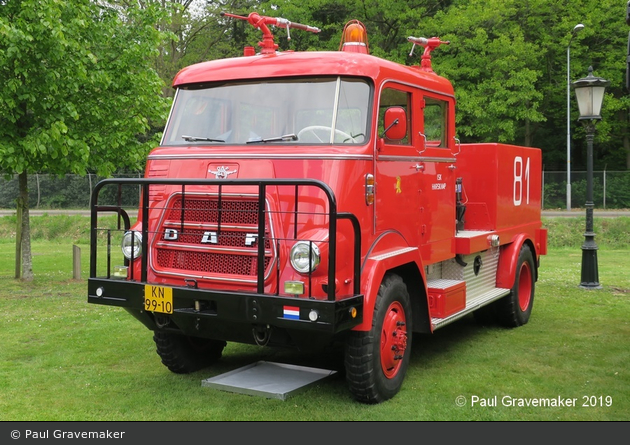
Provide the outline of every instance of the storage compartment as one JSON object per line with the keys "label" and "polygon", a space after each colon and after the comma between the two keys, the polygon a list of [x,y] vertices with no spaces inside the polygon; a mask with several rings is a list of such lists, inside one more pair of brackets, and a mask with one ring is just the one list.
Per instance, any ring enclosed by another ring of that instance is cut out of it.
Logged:
{"label": "storage compartment", "polygon": [[444,318],[454,314],[466,308],[466,287],[464,281],[439,279],[429,282],[428,293],[429,291],[429,302],[431,317],[436,318]]}
{"label": "storage compartment", "polygon": [[457,158],[457,171],[462,180],[462,192],[466,205],[464,230],[490,231],[508,229],[519,226],[526,222],[540,221],[542,197],[542,159],[541,151],[535,148],[493,143],[479,143],[477,144],[461,144],[461,151]]}

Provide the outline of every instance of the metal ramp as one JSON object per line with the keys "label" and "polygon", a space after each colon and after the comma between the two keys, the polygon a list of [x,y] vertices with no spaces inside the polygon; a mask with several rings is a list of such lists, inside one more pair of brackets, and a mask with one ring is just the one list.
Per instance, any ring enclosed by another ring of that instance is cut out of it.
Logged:
{"label": "metal ramp", "polygon": [[255,363],[202,381],[202,387],[208,387],[230,392],[275,399],[285,400],[289,397],[315,383],[327,377],[334,375],[336,371],[272,362],[260,361]]}

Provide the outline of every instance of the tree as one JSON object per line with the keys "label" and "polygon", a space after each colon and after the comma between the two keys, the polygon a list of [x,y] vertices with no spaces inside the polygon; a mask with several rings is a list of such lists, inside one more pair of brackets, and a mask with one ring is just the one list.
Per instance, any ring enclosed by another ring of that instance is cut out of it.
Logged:
{"label": "tree", "polygon": [[[162,82],[153,68],[158,46],[165,37],[154,25],[162,19],[162,8],[155,7],[122,9],[89,0],[13,0],[6,2],[0,1],[0,77],[5,80],[0,96],[0,172],[19,175],[19,195],[17,200],[18,232],[21,236],[16,240],[16,279],[33,280],[30,241],[27,174],[37,172],[62,175],[68,173],[83,174],[91,170],[105,177],[122,168],[141,168],[149,149],[156,143],[160,134],[149,135],[151,128],[163,124],[168,110],[168,100],[161,95]],[[18,256],[22,258],[20,268]]]}
{"label": "tree", "polygon": [[[611,84],[607,88],[602,110],[602,121],[597,124],[596,139],[594,146],[594,163],[596,169],[603,169],[607,166],[615,169],[630,168],[630,96],[625,88],[625,71],[627,56],[627,27],[625,23],[625,4],[614,0],[583,0],[577,4],[577,11],[585,26],[584,30],[579,33],[582,38],[579,48],[571,49],[571,68],[573,81],[587,75],[589,66],[593,67],[595,75],[609,80]],[[578,124],[575,128],[574,136],[575,142],[575,164],[586,166],[586,145],[583,125]],[[573,115],[575,124],[577,124],[577,112]]]}
{"label": "tree", "polygon": [[[426,37],[438,36],[452,43],[434,52],[433,67],[437,73],[447,78],[454,84],[457,101],[458,136],[465,142],[498,141],[542,148],[545,168],[563,170],[566,163],[566,51],[571,31],[576,23],[584,23],[586,28],[575,36],[571,49],[572,79],[580,78],[591,64],[599,75],[611,80],[601,122],[598,126],[595,164],[602,168],[606,165],[630,167],[630,97],[623,89],[627,30],[623,19],[625,11],[616,0],[577,0],[568,3],[563,0],[412,0],[403,3],[390,0],[302,0],[275,0],[259,2],[248,0],[207,0],[206,15],[190,25],[185,54],[178,62],[190,63],[241,54],[243,46],[257,44],[260,34],[245,22],[238,20],[221,20],[217,13],[223,10],[245,16],[254,10],[262,14],[281,17],[320,28],[319,34],[293,32],[291,41],[286,40],[284,30],[272,30],[281,50],[337,50],[343,26],[348,20],[358,19],[367,26],[371,54],[403,63],[418,65],[421,51],[417,48],[413,57],[409,56],[410,45],[406,38],[410,35]],[[573,165],[577,168],[584,164],[584,135],[581,125],[572,125]],[[571,120],[577,121],[577,104],[571,99]],[[198,33],[192,33],[196,26],[202,30]]]}
{"label": "tree", "polygon": [[260,7],[269,15],[282,17],[294,21],[318,27],[322,31],[314,37],[309,33],[294,33],[294,40],[307,40],[311,45],[302,45],[294,41],[295,49],[304,50],[308,49],[335,50],[339,48],[343,27],[348,21],[357,19],[367,27],[369,44],[371,53],[377,56],[404,63],[410,50],[410,45],[407,41],[410,31],[418,28],[419,24],[423,24],[437,13],[451,4],[452,0],[410,0],[403,2],[391,0],[349,0],[342,2],[335,0],[310,0],[299,2],[291,0],[273,0],[261,3]]}
{"label": "tree", "polygon": [[527,35],[526,30],[520,24],[525,13],[523,5],[515,1],[490,0],[486,1],[473,0],[469,2],[457,2],[449,8],[437,14],[433,22],[423,26],[424,30],[451,42],[449,46],[440,48],[433,63],[436,71],[453,82],[458,102],[457,128],[461,138],[471,141],[495,141],[512,143],[521,136],[524,145],[531,145],[533,137],[532,123],[542,122],[546,119],[540,108],[545,96],[535,87],[541,76],[538,59],[540,51],[538,42]]}

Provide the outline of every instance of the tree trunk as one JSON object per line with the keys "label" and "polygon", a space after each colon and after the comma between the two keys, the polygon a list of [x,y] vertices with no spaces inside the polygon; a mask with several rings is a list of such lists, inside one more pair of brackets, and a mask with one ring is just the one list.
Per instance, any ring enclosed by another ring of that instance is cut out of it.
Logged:
{"label": "tree trunk", "polygon": [[32,261],[30,235],[30,223],[29,206],[28,191],[27,174],[24,170],[19,176],[19,194],[17,202],[18,210],[18,215],[21,215],[21,221],[19,217],[17,223],[20,227],[21,239],[16,239],[16,243],[21,243],[16,248],[16,252],[21,251],[21,273],[19,278],[26,281],[33,281]]}
{"label": "tree trunk", "polygon": [[630,170],[630,137],[626,134],[623,139],[623,145],[625,149],[626,153],[626,168]]}
{"label": "tree trunk", "polygon": [[530,121],[529,119],[525,119],[525,130],[524,145],[528,147],[531,147],[532,140],[531,139],[531,134]]}

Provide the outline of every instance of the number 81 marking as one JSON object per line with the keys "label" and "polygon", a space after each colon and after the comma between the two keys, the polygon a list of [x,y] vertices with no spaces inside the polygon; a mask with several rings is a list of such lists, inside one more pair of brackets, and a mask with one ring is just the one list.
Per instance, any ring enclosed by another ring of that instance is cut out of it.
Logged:
{"label": "number 81 marking", "polygon": [[525,190],[526,204],[529,204],[529,182],[530,168],[530,160],[528,157],[524,168],[523,163],[523,159],[518,155],[514,160],[514,173],[513,196],[513,201],[515,206],[520,206],[523,200],[524,189]]}

